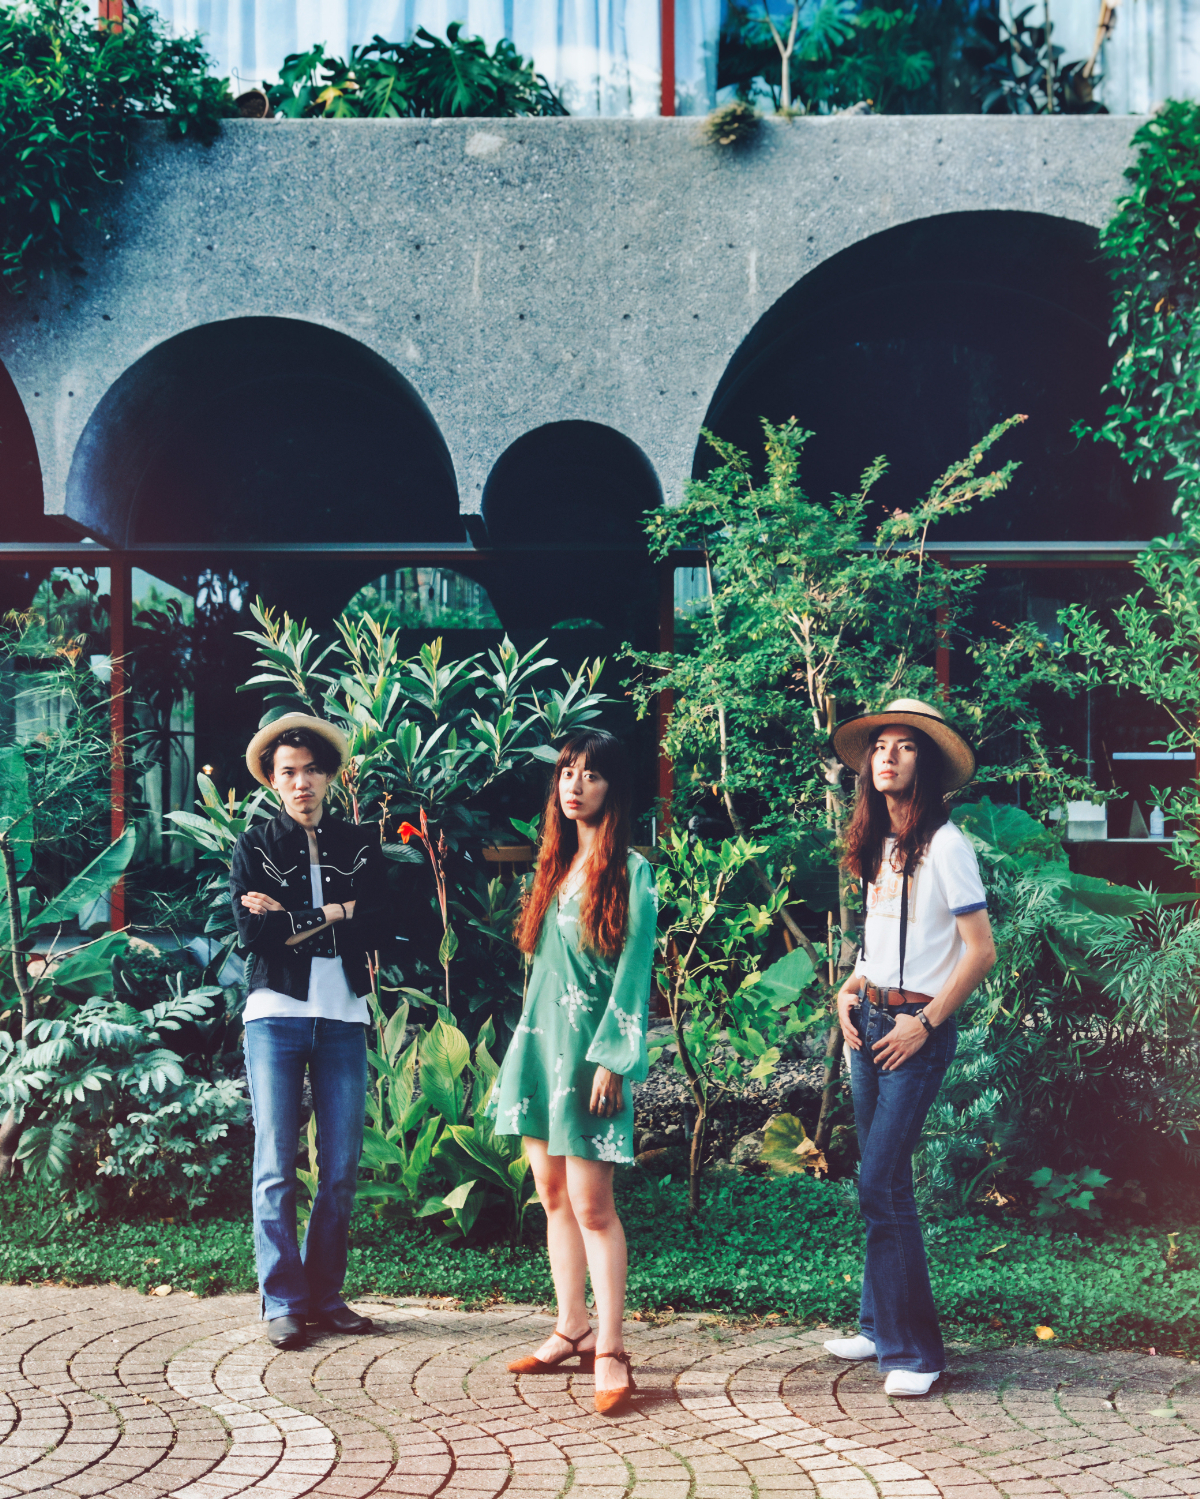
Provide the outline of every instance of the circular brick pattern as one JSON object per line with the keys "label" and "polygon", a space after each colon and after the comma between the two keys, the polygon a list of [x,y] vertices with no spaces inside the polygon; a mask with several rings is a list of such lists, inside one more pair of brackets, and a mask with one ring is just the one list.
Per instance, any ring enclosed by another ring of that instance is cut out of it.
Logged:
{"label": "circular brick pattern", "polygon": [[573,1499],[758,1499],[795,1494],[820,1499],[1014,1499],[1113,1493],[1143,1499],[1200,1493],[1200,1371],[1178,1359],[1131,1354],[1091,1355],[1053,1347],[997,1353],[957,1353],[931,1399],[890,1402],[873,1367],[841,1364],[823,1353],[821,1332],[776,1328],[737,1333],[694,1318],[628,1329],[639,1388],[632,1407],[614,1419],[594,1415],[590,1375],[512,1376],[504,1365],[539,1344],[552,1320],[525,1307],[471,1314],[404,1303],[358,1303],[379,1325],[371,1337],[320,1336],[305,1350],[279,1354],[266,1340],[254,1297],[148,1298],[122,1290],[4,1287],[0,1289],[0,1499],[19,1494],[200,1499],[298,1499],[298,1495],[545,1499],[571,1491]]}

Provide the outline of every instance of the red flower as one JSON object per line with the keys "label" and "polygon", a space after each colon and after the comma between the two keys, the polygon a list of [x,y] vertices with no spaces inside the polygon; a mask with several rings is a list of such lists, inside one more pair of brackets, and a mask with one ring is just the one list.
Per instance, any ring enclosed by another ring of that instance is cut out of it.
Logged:
{"label": "red flower", "polygon": [[417,829],[410,823],[406,821],[400,825],[399,831],[399,835],[404,844],[408,844],[411,838],[415,836],[419,838],[421,836]]}

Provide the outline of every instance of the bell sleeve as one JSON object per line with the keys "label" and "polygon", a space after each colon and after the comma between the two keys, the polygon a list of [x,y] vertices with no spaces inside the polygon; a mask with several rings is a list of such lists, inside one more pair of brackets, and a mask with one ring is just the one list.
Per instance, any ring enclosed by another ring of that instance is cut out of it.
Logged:
{"label": "bell sleeve", "polygon": [[657,926],[657,896],[652,867],[640,854],[631,859],[629,915],[625,944],[619,958],[608,1003],[585,1059],[633,1082],[645,1081],[649,1068],[647,1041],[648,1008]]}

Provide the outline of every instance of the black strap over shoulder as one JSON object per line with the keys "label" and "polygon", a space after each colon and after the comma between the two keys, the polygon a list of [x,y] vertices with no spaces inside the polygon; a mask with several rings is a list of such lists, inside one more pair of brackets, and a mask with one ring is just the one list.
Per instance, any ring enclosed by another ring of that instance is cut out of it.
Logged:
{"label": "black strap over shoulder", "polygon": [[899,974],[897,988],[904,994],[904,971],[907,939],[909,892],[909,885],[915,860],[911,854],[905,861],[902,874],[899,950]]}
{"label": "black strap over shoulder", "polygon": [[[909,884],[916,861],[914,855],[909,855],[904,864],[902,876],[899,946],[899,974],[897,988],[904,992],[904,971],[907,941],[909,893]],[[861,882],[862,936],[860,946],[860,959],[866,955],[866,924],[868,908],[867,883],[865,877]]]}

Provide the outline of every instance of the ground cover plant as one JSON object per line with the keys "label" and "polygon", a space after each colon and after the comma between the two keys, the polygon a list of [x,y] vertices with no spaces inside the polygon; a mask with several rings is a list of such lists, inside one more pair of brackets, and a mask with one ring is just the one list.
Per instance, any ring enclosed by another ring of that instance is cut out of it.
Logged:
{"label": "ground cover plant", "polygon": [[[853,1197],[840,1186],[805,1178],[723,1178],[706,1190],[700,1214],[688,1218],[686,1183],[656,1181],[637,1168],[617,1174],[617,1197],[630,1245],[629,1309],[633,1315],[707,1311],[739,1319],[773,1315],[815,1325],[851,1326],[856,1316],[862,1263],[862,1229]],[[1094,1348],[1155,1346],[1159,1352],[1200,1353],[1200,1232],[1127,1228],[1091,1234],[1039,1231],[1000,1216],[952,1219],[930,1231],[929,1256],[934,1289],[948,1335],[998,1345],[1032,1340],[1039,1326],[1061,1341]],[[64,1225],[20,1186],[0,1193],[0,1278],[9,1283],[122,1284],[148,1291],[167,1284],[177,1293],[252,1292],[256,1286],[249,1220],[202,1219],[190,1224],[154,1219],[113,1223],[101,1237],[84,1225]],[[352,1221],[347,1296],[453,1297],[472,1307],[502,1301],[549,1303],[553,1297],[548,1262],[541,1245],[458,1247],[417,1227],[360,1213]]]}

